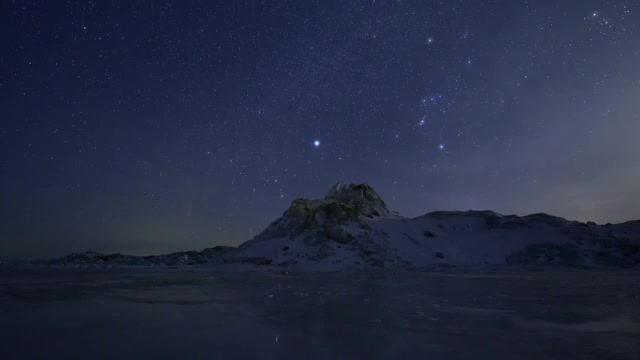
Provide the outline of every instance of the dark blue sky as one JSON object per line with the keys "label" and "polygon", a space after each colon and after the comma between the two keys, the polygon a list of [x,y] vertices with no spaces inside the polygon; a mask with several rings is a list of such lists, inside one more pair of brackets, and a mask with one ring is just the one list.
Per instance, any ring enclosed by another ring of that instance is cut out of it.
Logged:
{"label": "dark blue sky", "polygon": [[545,212],[571,219],[619,222],[640,217],[640,4],[636,1],[482,1],[478,0],[442,1],[165,1],[4,1],[0,7],[0,104],[3,116],[0,131],[0,255],[54,255],[87,250],[143,254],[238,244],[259,232],[297,197],[319,198],[337,181],[370,183],[399,213],[412,217],[434,210],[490,209],[503,213]]}

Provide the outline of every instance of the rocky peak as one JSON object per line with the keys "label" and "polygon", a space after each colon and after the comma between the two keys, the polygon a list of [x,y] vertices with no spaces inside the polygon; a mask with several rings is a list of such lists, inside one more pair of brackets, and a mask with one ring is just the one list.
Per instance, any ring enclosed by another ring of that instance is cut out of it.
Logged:
{"label": "rocky peak", "polygon": [[367,184],[358,184],[336,183],[325,196],[325,200],[334,200],[343,203],[363,206],[364,205],[368,208],[377,210],[378,215],[386,215],[390,213],[385,203],[372,187]]}
{"label": "rocky peak", "polygon": [[349,184],[339,183],[334,185],[324,198],[318,200],[298,199],[294,200],[283,216],[275,221],[264,231],[255,238],[258,239],[296,236],[306,233],[318,238],[328,238],[342,242],[346,242],[356,237],[356,233],[369,228],[368,222],[378,217],[399,217],[396,213],[389,210],[385,203],[372,187],[366,184]]}

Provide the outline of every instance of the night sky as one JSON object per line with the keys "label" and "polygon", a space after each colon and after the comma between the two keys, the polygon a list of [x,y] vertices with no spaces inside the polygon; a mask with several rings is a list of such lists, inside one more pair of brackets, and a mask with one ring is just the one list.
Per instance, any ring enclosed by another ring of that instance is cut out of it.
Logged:
{"label": "night sky", "polygon": [[239,244],[257,234],[299,197],[320,198],[336,182],[366,182],[373,186],[392,208],[407,216],[419,216],[428,211],[482,209],[524,215],[541,211],[579,221],[616,222],[640,218],[640,3],[636,0],[604,1],[512,0],[212,1],[3,1],[0,5],[0,109],[0,255],[58,255],[84,250],[145,254]]}

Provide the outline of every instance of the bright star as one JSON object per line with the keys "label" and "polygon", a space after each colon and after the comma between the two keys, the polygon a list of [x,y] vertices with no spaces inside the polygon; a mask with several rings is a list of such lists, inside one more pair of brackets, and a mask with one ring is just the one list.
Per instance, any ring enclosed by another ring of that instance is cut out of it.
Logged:
{"label": "bright star", "polygon": [[315,147],[319,147],[320,146],[320,142],[319,140],[315,140],[313,143],[313,144]]}
{"label": "bright star", "polygon": [[443,150],[445,148],[444,144],[439,144],[438,148],[441,150]]}

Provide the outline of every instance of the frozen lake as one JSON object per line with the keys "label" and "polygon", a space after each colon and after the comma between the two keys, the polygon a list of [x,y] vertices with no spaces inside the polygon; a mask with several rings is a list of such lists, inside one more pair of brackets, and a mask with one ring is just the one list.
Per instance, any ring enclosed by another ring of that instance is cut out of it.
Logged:
{"label": "frozen lake", "polygon": [[296,274],[287,276],[265,273],[224,273],[195,270],[8,270],[0,270],[0,359],[71,358],[96,359],[110,358],[289,359],[640,359],[640,272],[569,271],[473,273],[417,273]]}

